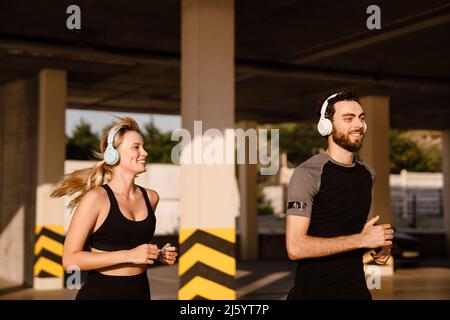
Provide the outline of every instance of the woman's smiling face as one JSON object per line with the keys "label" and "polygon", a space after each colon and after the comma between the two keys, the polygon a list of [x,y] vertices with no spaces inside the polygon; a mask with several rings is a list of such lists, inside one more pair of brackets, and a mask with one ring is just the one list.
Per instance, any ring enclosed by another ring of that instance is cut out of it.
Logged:
{"label": "woman's smiling face", "polygon": [[146,171],[146,159],[148,155],[144,148],[144,143],[143,138],[139,132],[133,131],[126,131],[123,136],[122,141],[117,149],[120,155],[120,159],[119,166],[124,169],[132,172],[138,174]]}

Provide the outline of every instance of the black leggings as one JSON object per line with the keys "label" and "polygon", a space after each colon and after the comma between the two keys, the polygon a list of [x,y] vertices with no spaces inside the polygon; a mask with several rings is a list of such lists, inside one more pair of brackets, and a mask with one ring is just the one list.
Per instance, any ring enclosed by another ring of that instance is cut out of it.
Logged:
{"label": "black leggings", "polygon": [[111,276],[102,274],[97,271],[89,271],[87,278],[85,283],[76,296],[76,300],[151,300],[149,283],[146,271],[138,275],[130,276]]}

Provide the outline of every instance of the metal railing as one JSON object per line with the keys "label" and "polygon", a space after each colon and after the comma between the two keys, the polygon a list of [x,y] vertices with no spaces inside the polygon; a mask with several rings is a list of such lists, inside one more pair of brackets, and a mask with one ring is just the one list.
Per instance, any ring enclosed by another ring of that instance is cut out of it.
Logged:
{"label": "metal railing", "polygon": [[399,188],[391,188],[391,212],[394,226],[398,228],[427,229],[438,229],[442,228],[443,222],[443,212],[442,189],[432,188],[428,189],[424,188],[410,188],[405,191]]}

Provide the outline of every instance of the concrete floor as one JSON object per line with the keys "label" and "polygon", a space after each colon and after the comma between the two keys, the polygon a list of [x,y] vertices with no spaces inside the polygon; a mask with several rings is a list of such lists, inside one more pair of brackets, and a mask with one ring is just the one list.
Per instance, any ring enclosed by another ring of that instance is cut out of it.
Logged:
{"label": "concrete floor", "polygon": [[[447,261],[443,263],[422,264],[417,268],[405,269],[407,268],[398,269],[393,276],[383,276],[381,282],[381,289],[371,290],[374,299],[380,300],[403,299],[436,299],[450,300],[450,267]],[[258,300],[263,299],[273,300],[284,299],[294,280],[295,264],[287,261],[260,261],[258,262],[239,262],[236,282],[238,299]],[[157,266],[148,270],[152,294],[152,298],[156,300],[169,300],[176,299],[178,287],[177,266]],[[0,291],[0,299],[4,300],[19,299],[44,299],[49,300],[58,299],[74,299],[77,290],[54,290],[40,291],[15,287],[10,284],[0,281],[0,286],[4,286]],[[8,284],[10,289],[4,287]]]}

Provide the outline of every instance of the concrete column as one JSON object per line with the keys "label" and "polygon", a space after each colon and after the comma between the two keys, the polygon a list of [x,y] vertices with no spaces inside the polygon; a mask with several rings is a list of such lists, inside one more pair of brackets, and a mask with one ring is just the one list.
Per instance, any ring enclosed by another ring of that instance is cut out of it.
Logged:
{"label": "concrete column", "polygon": [[[180,282],[179,299],[205,298],[210,299],[235,299],[234,278],[236,270],[235,261],[235,225],[236,209],[234,205],[235,175],[235,166],[231,164],[185,164],[181,164],[181,215],[179,236],[180,250],[179,268]],[[183,128],[188,129],[194,137],[194,120],[202,121],[202,131],[213,128],[223,133],[226,128],[234,129],[234,1],[226,0],[211,1],[207,0],[183,0],[181,8],[182,23],[181,38],[181,92],[181,111]],[[201,160],[203,152],[198,148],[206,149],[208,142],[202,141],[202,137],[199,133],[195,138],[193,153],[199,150],[200,157],[192,155],[191,160]]]}
{"label": "concrete column", "polygon": [[64,235],[64,216],[65,210],[63,198],[53,199],[49,197],[51,185],[59,180],[64,175],[65,147],[65,111],[67,95],[66,71],[46,69],[39,72],[39,98],[38,123],[37,168],[36,213],[36,233],[35,254],[36,260],[34,268],[34,289],[54,289],[63,287],[64,273],[61,260]]}
{"label": "concrete column", "polygon": [[443,149],[442,166],[444,181],[443,199],[444,217],[444,229],[446,234],[447,246],[447,256],[450,256],[450,130],[445,130],[443,133]]}
{"label": "concrete column", "polygon": [[[239,180],[240,202],[239,232],[240,236],[240,258],[245,261],[258,260],[258,231],[257,208],[257,164],[250,164],[247,160],[246,164],[239,164],[238,167]],[[238,127],[245,131],[249,129],[256,129],[256,122],[246,121],[238,123]],[[245,147],[246,159],[248,159],[249,150],[248,143]]]}
{"label": "concrete column", "polygon": [[[389,181],[390,165],[389,154],[390,150],[389,145],[389,97],[379,96],[367,96],[360,99],[363,108],[366,114],[367,130],[364,140],[364,144],[360,152],[360,157],[375,170],[376,175],[375,180],[375,185],[372,194],[372,205],[370,211],[370,217],[380,215],[380,219],[378,223],[392,223],[391,212],[391,199]],[[394,261],[392,257],[384,266],[380,266],[381,270],[381,275],[394,275]]]}
{"label": "concrete column", "polygon": [[[380,215],[379,224],[386,223],[392,223],[390,203],[390,187],[389,183],[390,167],[390,157],[389,134],[390,125],[389,114],[389,98],[384,96],[366,96],[360,99],[361,104],[365,112],[368,129],[365,136],[363,147],[360,152],[360,157],[375,170],[376,174],[375,184],[372,195],[372,203],[370,213],[370,217]],[[392,275],[394,272],[392,256],[387,264],[381,267],[381,275]]]}
{"label": "concrete column", "polygon": [[0,258],[0,278],[11,285],[32,285],[33,277],[33,264],[35,208],[37,132],[38,83],[36,78],[25,80],[19,80],[8,83],[0,87]]}
{"label": "concrete column", "polygon": [[366,114],[366,120],[368,127],[365,137],[363,147],[360,152],[360,157],[374,169],[376,173],[376,179],[372,197],[371,216],[380,215],[380,219],[379,223],[391,223],[390,200],[390,188],[389,184],[390,164],[389,130],[390,126],[389,121],[389,98],[381,96],[367,96],[360,99],[361,103]]}

